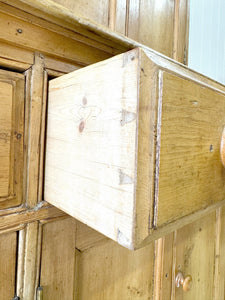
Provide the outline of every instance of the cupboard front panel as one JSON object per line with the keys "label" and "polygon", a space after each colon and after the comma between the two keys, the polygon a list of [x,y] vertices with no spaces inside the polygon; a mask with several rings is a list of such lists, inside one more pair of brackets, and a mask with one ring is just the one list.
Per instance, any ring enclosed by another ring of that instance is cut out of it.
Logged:
{"label": "cupboard front panel", "polygon": [[23,166],[23,144],[24,112],[24,76],[20,74],[0,70],[0,148],[0,209],[18,205],[22,202]]}

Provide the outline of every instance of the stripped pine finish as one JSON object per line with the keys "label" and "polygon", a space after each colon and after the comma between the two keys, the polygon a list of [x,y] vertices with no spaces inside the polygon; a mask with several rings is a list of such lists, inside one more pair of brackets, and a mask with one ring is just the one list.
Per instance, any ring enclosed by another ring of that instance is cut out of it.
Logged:
{"label": "stripped pine finish", "polygon": [[45,200],[128,248],[137,248],[152,233],[170,223],[224,200],[225,194],[225,171],[220,159],[220,142],[225,121],[223,103],[225,98],[223,87],[150,51],[139,49],[135,49],[129,52],[50,81],[49,97],[45,185]]}
{"label": "stripped pine finish", "polygon": [[0,209],[21,205],[23,199],[23,147],[24,109],[23,111],[24,103],[24,88],[25,84],[23,75],[2,70],[0,70],[0,96],[1,94],[0,103],[1,107],[0,114],[0,188]]}
{"label": "stripped pine finish", "polygon": [[[25,167],[20,168],[24,175],[23,179],[24,191],[28,190],[25,184],[28,176],[30,181],[28,203],[30,208],[23,205],[14,207],[15,202],[3,201],[5,207],[0,211],[1,249],[1,270],[6,270],[8,274],[1,273],[0,299],[12,299],[15,295],[23,299],[36,299],[36,289],[40,283],[44,285],[42,292],[43,300],[72,298],[77,299],[121,299],[128,300],[132,299],[171,300],[209,298],[215,300],[224,299],[224,215],[224,201],[213,204],[205,209],[199,210],[180,219],[175,220],[162,227],[152,231],[150,236],[143,241],[142,246],[146,246],[152,240],[186,224],[188,225],[138,251],[130,252],[96,231],[79,222],[65,219],[66,214],[43,202],[36,205],[37,201],[42,201],[42,180],[44,171],[42,164],[44,157],[45,101],[42,106],[36,101],[33,112],[30,142],[34,141],[31,158],[32,170],[26,169],[27,139],[29,132],[27,113],[25,119]],[[46,93],[45,89],[40,89],[42,78],[46,84],[47,76],[59,76],[87,65],[140,46],[145,48],[140,42],[181,62],[187,63],[188,18],[188,0],[109,0],[104,1],[68,0],[0,0],[1,25],[0,44],[0,66],[19,72],[24,72],[34,64],[34,51],[41,52],[43,59],[43,72],[41,76],[36,65],[36,77],[32,79],[35,84],[31,89],[31,70],[26,72],[26,90],[25,109],[29,108],[29,94],[33,97]],[[141,227],[147,223],[149,214],[153,216],[153,206],[149,207],[149,201],[136,203],[136,210],[144,212],[137,217],[139,242],[149,234],[149,226]],[[193,279],[193,290],[184,295],[182,288],[175,288],[175,278],[178,261],[184,272],[191,272]],[[183,69],[180,75],[189,81],[193,79],[207,88],[209,84],[220,92],[221,86],[194,73],[190,74],[188,70]],[[148,103],[150,86],[158,83],[153,80],[148,85],[148,78],[144,75],[154,73],[150,66],[146,67],[140,76],[141,82],[149,87],[140,91],[140,97]],[[139,119],[139,131],[143,132],[143,124],[150,125],[155,122],[157,115],[151,115],[152,123]],[[162,64],[167,69],[171,68],[166,59],[151,58],[158,64]],[[154,185],[145,184],[145,196],[154,193]],[[18,239],[18,258],[16,259],[17,245],[16,230],[19,230]],[[141,171],[139,167],[138,179],[142,182]],[[129,39],[115,32],[122,33],[133,39]],[[38,144],[37,134],[41,134]],[[85,20],[80,17],[83,13]],[[141,165],[146,165],[144,160]],[[16,94],[22,94],[22,90]]]}
{"label": "stripped pine finish", "polygon": [[14,297],[15,293],[15,283],[16,261],[17,239],[17,232],[11,232],[4,234],[0,235],[0,271],[1,269],[0,276],[0,295],[2,300],[12,299]]}

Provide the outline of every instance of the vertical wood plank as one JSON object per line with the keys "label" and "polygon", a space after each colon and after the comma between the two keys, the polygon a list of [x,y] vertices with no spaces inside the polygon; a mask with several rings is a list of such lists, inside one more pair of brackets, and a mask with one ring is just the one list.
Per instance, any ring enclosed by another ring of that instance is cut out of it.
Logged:
{"label": "vertical wood plank", "polygon": [[44,71],[44,75],[43,82],[44,80],[43,93],[42,105],[41,118],[41,123],[40,142],[40,153],[39,170],[38,189],[38,202],[41,202],[43,199],[43,183],[44,177],[43,179],[44,173],[44,169],[45,147],[45,140],[46,120],[46,112],[47,92],[47,87],[48,75],[46,71]]}
{"label": "vertical wood plank", "polygon": [[26,137],[27,141],[27,171],[26,169],[27,177],[27,182],[26,197],[27,203],[29,207],[33,207],[37,204],[38,198],[39,171],[40,157],[40,147],[42,115],[43,97],[43,91],[46,84],[44,81],[45,76],[44,73],[44,57],[40,54],[36,53],[35,57],[35,61],[33,66],[31,76],[27,76],[28,80],[30,77],[30,82],[26,83],[32,87],[28,89],[30,93],[27,97],[26,101],[28,102],[26,114],[26,118],[28,121],[27,125],[29,129],[26,129],[28,136]]}
{"label": "vertical wood plank", "polygon": [[9,233],[0,235],[0,299],[3,300],[8,300],[13,298],[15,294],[15,280],[16,260],[17,238],[17,233],[15,232],[11,232]]}
{"label": "vertical wood plank", "polygon": [[110,29],[114,31],[115,30],[115,26],[116,12],[117,0],[109,0],[109,20],[108,25]]}
{"label": "vertical wood plank", "polygon": [[[215,265],[217,262],[218,266],[216,266],[215,271],[218,267],[218,270],[215,277],[214,285],[215,291],[214,296],[214,300],[221,299],[225,299],[225,206],[224,206],[219,209],[221,211],[217,211],[217,232],[220,233],[219,248],[218,250],[218,244],[217,247],[215,255],[216,259]],[[216,237],[217,239],[217,243],[218,241],[218,237]],[[221,218],[219,220],[218,216],[219,217]],[[220,229],[219,226],[219,222],[220,224]]]}
{"label": "vertical wood plank", "polygon": [[116,9],[115,26],[115,31],[124,35],[126,34],[126,23],[127,5],[127,1],[125,0],[117,0],[116,3]]}
{"label": "vertical wood plank", "polygon": [[162,288],[163,272],[164,254],[164,249],[165,239],[164,237],[155,241],[155,255],[154,278],[154,300],[161,300],[162,298]]}
{"label": "vertical wood plank", "polygon": [[24,268],[24,273],[23,292],[23,299],[35,299],[36,287],[36,280],[37,258],[38,236],[38,222],[32,222],[34,223],[27,224],[26,230],[25,243],[25,247]]}
{"label": "vertical wood plank", "polygon": [[127,28],[127,36],[135,40],[138,40],[139,36],[138,38],[139,29],[138,31],[139,23],[143,21],[140,18],[139,20],[140,8],[140,1],[138,0],[129,0],[129,10],[126,12],[129,14],[127,18],[127,23],[128,21]]}
{"label": "vertical wood plank", "polygon": [[174,15],[174,1],[168,0],[162,0],[158,1],[152,0],[140,0],[140,13],[139,32],[139,36],[138,40],[142,43],[170,57],[174,56],[173,55],[173,37]]}
{"label": "vertical wood plank", "polygon": [[18,245],[18,249],[17,270],[17,285],[16,283],[17,290],[16,292],[17,296],[23,299],[23,292],[24,274],[24,259],[25,249],[25,245],[26,229],[23,229],[19,231]]}
{"label": "vertical wood plank", "polygon": [[[214,266],[214,289],[213,298],[214,300],[223,298],[220,298],[221,289],[220,291],[221,280],[222,278],[220,272],[220,263],[221,259],[220,254],[221,246],[220,248],[221,238],[221,208],[220,208],[216,210],[216,215],[215,234],[215,252],[214,259],[215,257]],[[222,255],[224,254],[222,253],[221,253]]]}
{"label": "vertical wood plank", "polygon": [[174,19],[174,32],[173,53],[173,59],[174,59],[182,63],[187,64],[188,41],[189,25],[189,0],[175,0]]}
{"label": "vertical wood plank", "polygon": [[47,223],[43,225],[41,261],[41,269],[40,284],[43,288],[43,300],[50,300],[48,299],[60,300],[64,299],[69,300],[74,300],[75,272],[75,245],[76,223],[72,218],[66,218],[68,219],[58,220],[53,222]]}

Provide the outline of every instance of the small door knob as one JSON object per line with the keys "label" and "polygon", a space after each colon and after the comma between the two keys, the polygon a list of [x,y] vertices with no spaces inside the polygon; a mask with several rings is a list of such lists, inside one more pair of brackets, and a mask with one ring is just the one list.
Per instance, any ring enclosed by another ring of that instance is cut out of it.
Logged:
{"label": "small door knob", "polygon": [[220,154],[222,163],[225,168],[225,127],[223,130],[221,142],[220,149]]}
{"label": "small door knob", "polygon": [[187,275],[185,278],[183,274],[181,271],[178,271],[175,279],[176,285],[176,287],[180,287],[181,285],[183,287],[183,291],[186,292],[190,290],[192,285],[192,279],[191,275]]}

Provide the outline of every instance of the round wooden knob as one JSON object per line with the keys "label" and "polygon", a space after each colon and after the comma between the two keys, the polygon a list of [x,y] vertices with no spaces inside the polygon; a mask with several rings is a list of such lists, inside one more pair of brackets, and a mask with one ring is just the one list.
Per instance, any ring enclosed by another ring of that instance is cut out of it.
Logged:
{"label": "round wooden knob", "polygon": [[183,274],[181,271],[177,271],[179,272],[177,273],[175,281],[176,281],[176,287],[182,286],[183,287],[183,291],[186,292],[190,290],[192,285],[192,279],[191,275],[187,275],[185,278]]}
{"label": "round wooden knob", "polygon": [[222,163],[225,168],[225,127],[222,134],[222,136],[220,150],[220,154]]}

